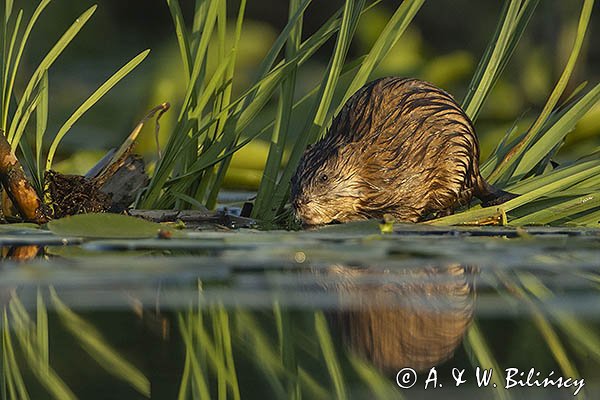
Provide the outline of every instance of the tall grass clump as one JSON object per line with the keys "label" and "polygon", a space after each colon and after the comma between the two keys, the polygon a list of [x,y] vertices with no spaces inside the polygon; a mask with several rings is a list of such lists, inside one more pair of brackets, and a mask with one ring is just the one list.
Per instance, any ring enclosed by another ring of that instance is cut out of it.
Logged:
{"label": "tall grass clump", "polygon": [[[290,0],[287,23],[261,64],[253,84],[237,97],[232,94],[234,72],[246,2],[241,1],[239,8],[231,11],[236,21],[233,40],[226,40],[225,29],[229,11],[226,0],[196,2],[191,27],[186,23],[177,0],[167,0],[175,27],[187,88],[176,126],[148,187],[137,205],[143,208],[160,208],[201,206],[214,207],[233,153],[257,137],[271,136],[270,145],[265,168],[254,206],[253,216],[264,221],[273,221],[284,212],[290,186],[289,182],[305,148],[325,134],[332,117],[355,91],[372,78],[373,71],[398,41],[425,0],[406,0],[398,7],[369,51],[356,59],[348,59],[348,51],[362,14],[379,3],[347,0],[317,31],[303,40],[302,19],[311,0]],[[496,213],[509,212],[509,224],[572,222],[585,225],[596,223],[600,210],[598,202],[598,158],[592,155],[552,170],[550,162],[575,124],[598,100],[600,86],[595,86],[586,91],[582,86],[568,97],[565,91],[585,37],[594,0],[584,0],[576,36],[569,59],[547,102],[533,124],[525,129],[516,124],[482,166],[482,173],[495,185],[524,195],[503,205],[502,210],[474,208],[436,221],[443,224],[474,223],[488,219]],[[473,76],[463,103],[464,110],[475,121],[488,96],[504,70],[535,12],[539,0],[506,0],[495,30]],[[298,70],[329,40],[335,43],[321,82],[299,100]],[[276,102],[275,116],[266,123],[258,123],[268,102]],[[207,69],[210,42],[216,43],[215,70]],[[303,124],[291,124],[301,111]],[[289,158],[285,161],[284,152],[289,152]]]}
{"label": "tall grass clump", "polygon": [[[600,83],[586,91],[587,81],[578,86],[573,93],[565,97],[565,89],[570,78],[581,50],[593,7],[594,0],[584,0],[582,7],[575,37],[569,57],[561,75],[542,110],[530,127],[523,132],[519,131],[518,126],[507,133],[489,158],[482,166],[482,173],[492,184],[522,195],[502,205],[500,209],[485,209],[478,207],[433,221],[437,224],[475,223],[488,220],[495,213],[510,213],[509,224],[517,225],[534,224],[569,223],[580,225],[598,226],[600,219],[600,180],[597,175],[600,170],[600,160],[598,151],[557,168],[553,167],[551,161],[562,145],[567,135],[575,125],[600,99]],[[476,118],[479,106],[485,97],[486,91],[478,92],[483,88],[491,87],[496,78],[495,74],[497,69],[501,70],[506,63],[500,51],[508,56],[515,46],[517,37],[523,31],[524,25],[533,12],[537,1],[511,1],[505,5],[494,37],[490,43],[475,75],[463,105],[470,117]],[[513,38],[503,38],[513,32]],[[567,98],[561,104],[561,98]]]}
{"label": "tall grass clump", "polygon": [[[30,44],[30,38],[39,23],[43,13],[50,4],[50,0],[41,0],[29,18],[25,17],[23,9],[18,10],[14,9],[12,0],[6,0],[0,10],[0,127],[14,151],[21,148],[24,164],[30,168],[34,185],[40,196],[43,192],[43,182],[44,172],[52,167],[55,154],[61,141],[75,123],[112,88],[118,83],[146,58],[150,50],[145,50],[128,62],[102,84],[68,117],[52,138],[49,149],[45,153],[44,141],[51,133],[47,132],[49,87],[48,72],[63,52],[92,17],[97,7],[93,6],[81,14],[47,52],[28,79],[23,79],[26,83],[25,88],[17,88],[15,83],[18,76],[23,74],[22,61],[24,52]],[[30,130],[34,138],[32,146],[27,143],[25,136]]]}
{"label": "tall grass clump", "polygon": [[[271,143],[266,167],[256,201],[255,216],[265,220],[272,220],[285,204],[289,187],[288,181],[305,147],[323,134],[332,113],[342,103],[334,96],[341,92],[345,99],[366,82],[372,71],[397,41],[422,4],[424,0],[406,0],[398,9],[369,54],[356,60],[347,61],[348,50],[362,13],[379,2],[366,6],[365,1],[348,1],[313,34],[302,40],[302,17],[311,0],[294,0],[290,2],[288,20],[259,67],[253,84],[233,100],[231,89],[235,77],[233,73],[246,2],[235,11],[236,26],[232,42],[228,47],[225,36],[227,17],[227,5],[225,0],[196,2],[191,30],[187,27],[177,0],[167,0],[175,26],[184,72],[188,78],[186,95],[174,130],[147,189],[137,206],[144,208],[182,207],[203,204],[210,208],[215,207],[217,196],[233,153],[258,136],[271,133]],[[296,101],[297,72],[328,40],[335,40],[335,46],[321,83],[301,99]],[[257,120],[267,103],[273,100],[277,101],[277,111],[274,119],[251,130],[247,129]],[[218,49],[215,71],[207,72],[208,46],[212,37]],[[291,125],[289,121],[300,105],[308,105],[309,115],[303,114],[304,125],[297,127]],[[282,172],[284,149],[291,149],[290,158]],[[353,76],[351,83],[341,87],[341,77]]]}

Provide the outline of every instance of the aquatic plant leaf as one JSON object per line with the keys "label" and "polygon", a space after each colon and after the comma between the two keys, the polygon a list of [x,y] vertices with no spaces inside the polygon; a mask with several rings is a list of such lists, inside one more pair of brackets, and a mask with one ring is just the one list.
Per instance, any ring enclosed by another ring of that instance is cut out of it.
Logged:
{"label": "aquatic plant leaf", "polygon": [[189,78],[191,71],[190,66],[192,63],[192,59],[190,51],[190,47],[189,35],[188,35],[184,18],[178,0],[167,0],[167,4],[175,27],[176,35],[184,70],[185,75],[187,80]]}
{"label": "aquatic plant leaf", "polygon": [[160,230],[170,230],[166,227],[157,223],[146,221],[142,219],[119,214],[101,213],[90,213],[66,217],[61,219],[54,220],[48,223],[48,228],[55,234],[61,236],[76,236],[94,238],[126,238],[131,239],[156,237]]}
{"label": "aquatic plant leaf", "polygon": [[[467,211],[434,220],[427,222],[436,225],[468,223],[489,217],[501,210],[508,212],[516,208],[527,204],[546,195],[558,192],[565,189],[575,187],[574,185],[600,173],[600,162],[589,168],[581,170],[573,174],[566,174],[564,171],[557,171],[553,179],[548,179],[546,184],[524,193],[514,199],[506,202],[497,207],[487,207],[489,208],[474,207]],[[563,172],[559,176],[558,172]],[[540,180],[548,176],[543,176]]]}
{"label": "aquatic plant leaf", "polygon": [[[42,0],[35,9],[25,29],[12,64],[9,63],[10,60],[5,60],[4,64],[5,72],[3,79],[3,98],[4,103],[0,105],[2,108],[2,117],[1,126],[3,130],[7,131],[7,122],[8,118],[10,101],[12,97],[14,85],[22,56],[31,32],[41,14],[51,0]],[[18,26],[15,26],[14,39],[16,36]]]}
{"label": "aquatic plant leaf", "polygon": [[528,172],[558,145],[563,142],[568,133],[572,131],[575,125],[600,99],[600,84],[598,84],[574,104],[551,126],[544,132],[542,136],[531,145],[516,164],[516,168],[512,174],[511,181],[518,180]]}
{"label": "aquatic plant leaf", "polygon": [[425,0],[409,0],[401,3],[401,4],[390,18],[387,24],[372,47],[358,71],[346,91],[336,110],[336,115],[340,111],[346,101],[351,96],[365,84],[373,71],[382,60],[396,44],[423,4]]}
{"label": "aquatic plant leaf", "polygon": [[589,193],[571,200],[564,201],[556,205],[544,208],[537,211],[531,212],[524,216],[511,221],[512,224],[522,226],[520,225],[535,224],[548,224],[554,221],[567,218],[572,215],[578,214],[597,207],[600,207],[600,193],[597,192],[593,193]]}
{"label": "aquatic plant leaf", "polygon": [[79,107],[67,120],[61,127],[52,142],[48,154],[45,167],[46,170],[52,169],[51,168],[55,153],[59,144],[63,138],[75,123],[95,104],[109,91],[135,68],[146,58],[150,51],[151,50],[145,50],[131,60],[121,68],[107,80],[87,99],[82,103]]}
{"label": "aquatic plant leaf", "polygon": [[150,397],[150,382],[138,369],[122,358],[120,354],[109,345],[98,331],[91,325],[78,316],[63,303],[58,296],[54,288],[50,287],[50,291],[51,299],[57,313],[63,322],[66,329],[76,338],[83,349],[109,373],[118,378],[127,382],[139,392],[145,396]]}
{"label": "aquatic plant leaf", "polygon": [[16,149],[21,137],[16,137],[16,132],[19,125],[25,126],[27,121],[23,121],[23,114],[31,102],[31,99],[37,85],[42,78],[43,74],[56,60],[85,24],[91,17],[98,6],[92,6],[80,16],[76,20],[57,42],[40,63],[30,79],[18,105],[8,131],[7,138],[13,149]]}
{"label": "aquatic plant leaf", "polygon": [[565,89],[573,71],[583,43],[590,19],[593,6],[595,0],[585,0],[582,9],[578,25],[576,34],[569,58],[557,83],[553,89],[542,111],[527,133],[504,157],[498,164],[488,178],[491,183],[508,180],[506,175],[512,176],[515,174],[510,172],[511,168],[522,158],[525,158],[530,146],[538,137],[540,130],[547,122]]}
{"label": "aquatic plant leaf", "polygon": [[539,0],[509,1],[505,3],[494,34],[483,56],[471,81],[466,95],[462,105],[470,119],[475,121],[480,109],[510,58],[536,7]]}

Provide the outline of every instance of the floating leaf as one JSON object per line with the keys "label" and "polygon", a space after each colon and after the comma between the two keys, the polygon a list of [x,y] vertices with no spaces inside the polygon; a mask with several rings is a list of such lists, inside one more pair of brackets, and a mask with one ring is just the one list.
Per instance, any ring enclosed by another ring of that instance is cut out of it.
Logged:
{"label": "floating leaf", "polygon": [[126,238],[131,239],[156,237],[160,230],[170,230],[160,224],[125,215],[105,213],[90,213],[77,215],[55,220],[48,223],[48,227],[54,234],[62,236],[77,236],[95,238]]}

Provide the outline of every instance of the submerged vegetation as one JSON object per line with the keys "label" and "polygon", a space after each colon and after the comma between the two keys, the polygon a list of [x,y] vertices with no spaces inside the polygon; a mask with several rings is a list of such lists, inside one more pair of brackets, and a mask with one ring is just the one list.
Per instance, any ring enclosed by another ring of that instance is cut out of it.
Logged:
{"label": "submerged vegetation", "polygon": [[[348,1],[312,34],[303,35],[303,17],[312,0],[290,0],[287,22],[261,63],[252,84],[239,93],[234,92],[236,66],[245,18],[246,0],[234,8],[225,0],[194,2],[191,21],[187,21],[177,0],[166,0],[174,24],[186,89],[177,117],[164,149],[158,151],[150,181],[135,203],[137,208],[214,208],[234,154],[256,138],[270,136],[268,155],[251,216],[270,223],[285,215],[290,179],[305,148],[325,134],[332,117],[355,91],[372,78],[376,68],[402,39],[403,34],[423,5],[425,0],[406,0],[398,7],[368,51],[360,57],[349,59],[349,49],[364,14],[380,6],[380,2]],[[482,175],[497,186],[522,195],[494,210],[474,206],[433,222],[437,224],[556,224],[571,223],[584,226],[597,226],[600,213],[597,151],[557,167],[553,159],[578,120],[599,101],[600,87],[582,83],[571,94],[565,91],[582,49],[594,1],[584,0],[570,55],[558,80],[541,111],[533,122],[517,121],[482,165]],[[14,151],[19,149],[39,194],[45,192],[44,172],[51,168],[59,143],[82,115],[147,57],[148,51],[141,52],[108,79],[65,121],[53,138],[46,154],[44,145],[48,116],[48,70],[94,13],[95,6],[84,12],[47,53],[31,76],[22,92],[14,90],[24,49],[30,45],[29,38],[50,0],[40,1],[29,20],[7,0],[3,10],[1,96],[0,119],[2,128]],[[474,122],[535,15],[538,0],[509,0],[504,3],[496,28],[470,82],[462,107]],[[334,45],[321,81],[304,95],[299,88],[302,68],[327,42]],[[270,102],[276,102],[276,113],[265,110]],[[227,24],[234,20],[233,29]]]}

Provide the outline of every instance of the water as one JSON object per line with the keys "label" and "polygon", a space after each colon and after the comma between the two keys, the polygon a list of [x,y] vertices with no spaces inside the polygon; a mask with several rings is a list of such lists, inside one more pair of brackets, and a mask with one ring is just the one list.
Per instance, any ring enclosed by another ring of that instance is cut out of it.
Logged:
{"label": "water", "polygon": [[[442,398],[555,399],[600,398],[600,231],[550,228],[511,229],[503,228],[432,228],[412,225],[395,227],[395,233],[381,234],[377,223],[359,223],[302,232],[262,232],[247,230],[188,232],[184,238],[126,240],[67,238],[36,230],[5,232],[0,237],[5,259],[0,270],[0,296],[4,307],[2,350],[2,398],[33,398],[128,399],[224,398],[357,399],[433,399]],[[490,382],[481,382],[483,369],[493,371]]]}

